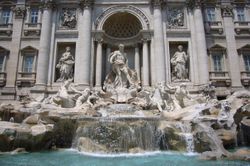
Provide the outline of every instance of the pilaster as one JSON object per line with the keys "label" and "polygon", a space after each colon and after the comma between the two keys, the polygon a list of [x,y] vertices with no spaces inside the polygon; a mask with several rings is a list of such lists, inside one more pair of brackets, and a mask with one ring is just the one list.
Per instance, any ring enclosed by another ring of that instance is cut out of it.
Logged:
{"label": "pilaster", "polygon": [[13,30],[11,46],[10,55],[8,61],[6,65],[7,71],[6,69],[7,75],[7,77],[6,84],[4,92],[2,92],[2,95],[6,95],[6,99],[8,98],[7,96],[11,97],[9,98],[13,100],[16,93],[15,87],[16,85],[16,81],[18,69],[18,63],[20,55],[20,49],[21,39],[23,27],[24,20],[26,8],[25,10],[25,4],[23,3],[17,3],[17,5],[16,6],[12,8],[13,14],[14,12]]}
{"label": "pilaster", "polygon": [[[80,85],[85,86],[90,86],[90,77],[91,69],[90,71],[91,63],[91,46],[92,42],[91,38],[92,26],[91,22],[92,16],[92,9],[94,1],[95,0],[81,0],[79,5],[80,5],[81,10],[79,10],[78,25],[79,34],[76,49],[76,55],[75,60],[76,58],[75,69],[75,82]],[[81,71],[80,73],[78,72]]]}
{"label": "pilaster", "polygon": [[164,1],[162,0],[156,0],[152,1],[154,15],[153,19],[154,17],[154,52],[155,60],[153,65],[152,66],[152,70],[156,72],[152,73],[155,74],[156,82],[158,83],[167,81],[166,80],[166,73],[165,58],[164,35],[165,35],[163,32],[162,7],[164,5]]}
{"label": "pilaster", "polygon": [[53,1],[50,1],[48,0],[44,2],[43,7],[43,11],[42,24],[41,33],[39,50],[38,61],[37,72],[36,85],[37,89],[39,87],[43,88],[40,90],[44,91],[48,82],[47,83],[48,79],[49,60],[51,41],[52,21],[52,9],[54,6],[54,5]]}
{"label": "pilaster", "polygon": [[227,54],[228,58],[230,75],[232,82],[232,87],[236,87],[235,88],[243,86],[241,85],[240,70],[239,63],[239,59],[236,46],[235,33],[234,29],[233,14],[233,7],[229,5],[224,5],[226,6],[222,6],[222,15],[224,23],[226,39],[227,49]]}

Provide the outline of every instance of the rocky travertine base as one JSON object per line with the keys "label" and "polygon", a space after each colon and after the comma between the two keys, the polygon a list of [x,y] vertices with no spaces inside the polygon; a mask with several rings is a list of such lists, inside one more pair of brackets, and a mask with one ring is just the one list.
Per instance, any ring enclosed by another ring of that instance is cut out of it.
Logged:
{"label": "rocky travertine base", "polygon": [[250,125],[249,121],[250,113],[250,105],[249,103],[250,95],[248,91],[236,93],[224,101],[209,102],[191,105],[177,111],[171,112],[155,110],[141,110],[136,105],[124,104],[112,104],[94,109],[91,107],[82,109],[76,108],[60,108],[49,105],[38,103],[34,103],[22,104],[17,102],[13,103],[2,104],[0,108],[0,116],[2,120],[0,123],[0,152],[12,151],[18,148],[23,148],[27,151],[37,151],[46,149],[65,148],[73,147],[81,151],[95,153],[133,153],[158,150],[173,150],[191,152],[200,152],[202,159],[216,159],[225,158],[232,159],[249,160],[249,151],[242,149],[234,153],[227,152],[227,148],[234,148],[238,146],[249,146],[249,133]]}

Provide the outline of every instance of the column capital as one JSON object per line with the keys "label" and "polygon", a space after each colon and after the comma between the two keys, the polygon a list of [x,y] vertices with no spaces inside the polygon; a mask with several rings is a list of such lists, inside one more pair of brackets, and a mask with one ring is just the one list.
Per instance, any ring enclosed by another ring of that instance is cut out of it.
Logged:
{"label": "column capital", "polygon": [[156,8],[160,8],[166,3],[165,0],[151,0],[151,3],[152,7]]}
{"label": "column capital", "polygon": [[95,41],[99,42],[97,43],[102,43],[103,41],[103,37],[104,31],[95,31],[93,32],[94,40]]}
{"label": "column capital", "polygon": [[233,6],[231,5],[224,5],[222,6],[221,7],[222,13],[222,17],[233,17]]}
{"label": "column capital", "polygon": [[92,8],[94,4],[94,1],[96,0],[80,0],[80,1],[79,5],[81,9]]}
{"label": "column capital", "polygon": [[16,20],[17,19],[23,19],[24,18],[26,13],[26,9],[25,6],[17,6],[13,8],[12,7],[13,12],[14,12]]}
{"label": "column capital", "polygon": [[54,0],[47,0],[43,3],[42,4],[40,7],[40,9],[46,10],[51,9],[53,9],[55,7],[55,3]]}
{"label": "column capital", "polygon": [[150,31],[141,31],[142,38],[141,41],[147,41],[151,40],[152,34],[152,32]]}
{"label": "column capital", "polygon": [[195,9],[201,9],[202,5],[202,0],[188,0],[187,3],[187,7],[192,10]]}

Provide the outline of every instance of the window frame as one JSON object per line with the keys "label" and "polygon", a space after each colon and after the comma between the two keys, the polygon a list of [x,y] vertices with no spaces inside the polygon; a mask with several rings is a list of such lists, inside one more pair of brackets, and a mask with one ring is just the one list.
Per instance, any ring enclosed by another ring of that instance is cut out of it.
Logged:
{"label": "window frame", "polygon": [[[212,6],[208,7],[206,7],[206,11],[205,9],[206,13],[206,20],[209,22],[215,22],[217,20],[216,15],[216,8]],[[211,10],[212,9],[214,10]],[[212,11],[214,12],[211,12]]]}
{"label": "window frame", "polygon": [[3,57],[2,67],[0,69],[0,73],[2,73],[6,71],[6,59],[9,52],[7,50],[1,49],[0,50],[0,57]]}
{"label": "window frame", "polygon": [[[23,50],[22,49],[22,54],[20,55],[22,55],[20,68],[19,68],[20,70],[19,71],[27,74],[31,74],[35,72],[36,71],[37,63],[36,65],[38,51],[35,49],[31,48],[27,48]],[[31,67],[32,67],[30,71],[26,71],[25,68],[26,68],[25,65],[26,62],[25,61],[27,56],[33,56],[33,59]]]}
{"label": "window frame", "polygon": [[243,53],[243,59],[244,65],[244,69],[246,72],[250,72],[250,52],[245,52],[247,53]]}
{"label": "window frame", "polygon": [[11,19],[11,9],[9,8],[3,8],[1,11],[1,24],[9,24]]}
{"label": "window frame", "polygon": [[[30,15],[29,22],[32,24],[37,24],[39,20],[39,8],[35,7],[31,7],[33,8],[30,8]],[[33,21],[34,20],[36,21]]]}
{"label": "window frame", "polygon": [[[246,20],[246,18],[245,7],[241,6],[238,6],[235,8],[237,21],[241,22],[245,22]],[[238,10],[241,9],[243,10]]]}

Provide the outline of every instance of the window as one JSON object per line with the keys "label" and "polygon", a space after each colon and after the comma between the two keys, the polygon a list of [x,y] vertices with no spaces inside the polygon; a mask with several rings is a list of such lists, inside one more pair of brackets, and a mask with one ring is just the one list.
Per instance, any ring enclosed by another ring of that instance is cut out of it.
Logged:
{"label": "window", "polygon": [[30,21],[31,23],[36,24],[38,21],[38,9],[37,8],[33,8],[32,10],[31,8],[31,12],[30,15],[31,13]]}
{"label": "window", "polygon": [[3,9],[2,14],[2,23],[4,24],[8,24],[10,19],[10,9]]}
{"label": "window", "polygon": [[0,72],[2,72],[4,67],[4,56],[0,55]]}
{"label": "window", "polygon": [[210,7],[206,9],[207,15],[207,21],[216,21],[215,7],[214,9],[214,7]]}
{"label": "window", "polygon": [[23,72],[29,73],[33,72],[33,66],[34,58],[34,54],[28,53],[26,53],[23,58]]}
{"label": "window", "polygon": [[245,21],[244,7],[238,7],[236,8],[237,16],[237,20],[240,21]]}
{"label": "window", "polygon": [[245,55],[243,56],[245,65],[245,70],[248,72],[250,72],[250,54]]}
{"label": "window", "polygon": [[222,60],[223,62],[222,55],[220,54],[214,54],[212,55],[214,67],[214,71],[218,71],[218,72],[222,71]]}

